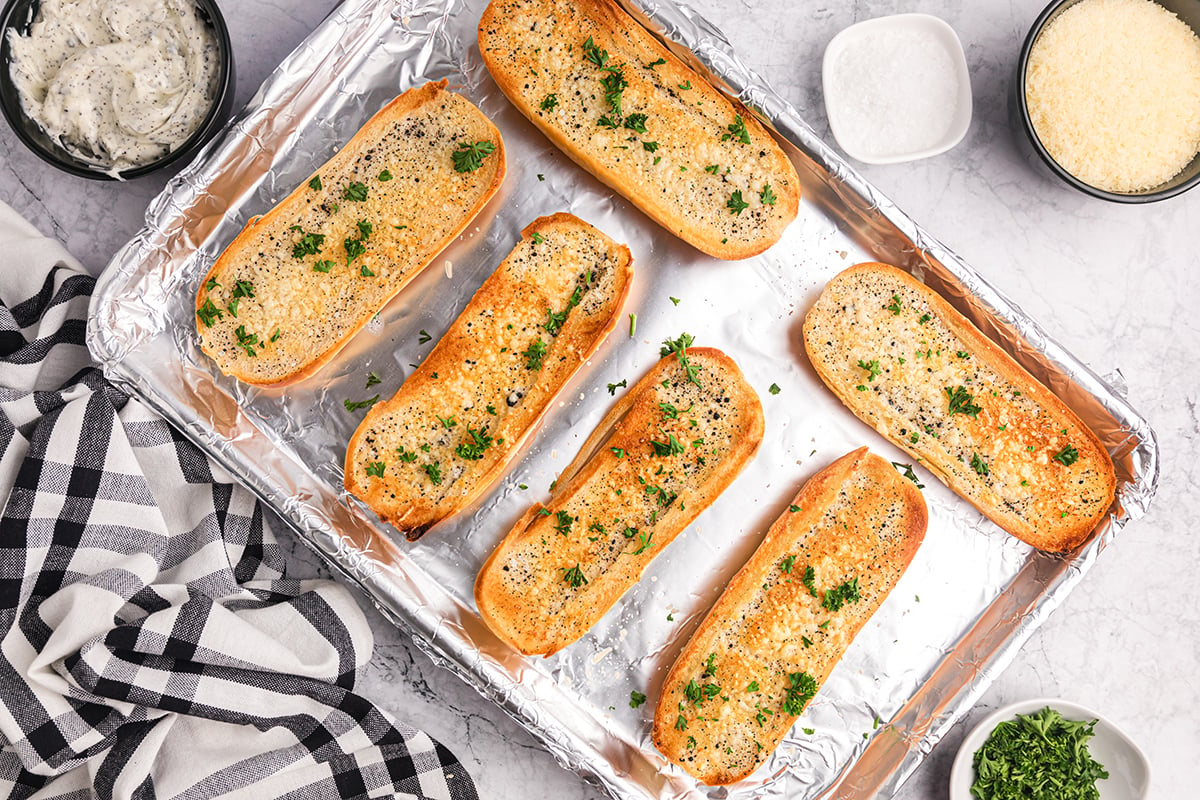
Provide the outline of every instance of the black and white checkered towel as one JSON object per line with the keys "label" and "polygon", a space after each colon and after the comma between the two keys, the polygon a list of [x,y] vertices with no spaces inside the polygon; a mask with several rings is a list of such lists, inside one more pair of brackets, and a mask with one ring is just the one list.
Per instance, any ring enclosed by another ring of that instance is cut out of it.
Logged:
{"label": "black and white checkered towel", "polygon": [[0,202],[0,747],[0,798],[436,798],[476,800],[475,786],[455,756],[423,732],[394,722],[353,690],[356,674],[370,656],[372,641],[364,616],[344,587],[328,582],[287,579],[282,559],[258,503],[166,422],[106,382],[89,358],[83,339],[92,279],[63,251]]}

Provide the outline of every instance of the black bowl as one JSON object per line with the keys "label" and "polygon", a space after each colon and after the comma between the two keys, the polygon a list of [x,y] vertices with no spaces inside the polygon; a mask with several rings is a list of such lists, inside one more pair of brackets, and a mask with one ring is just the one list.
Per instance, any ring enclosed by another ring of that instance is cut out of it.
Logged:
{"label": "black bowl", "polygon": [[[1163,200],[1180,194],[1200,184],[1200,154],[1196,155],[1180,173],[1162,184],[1143,190],[1125,193],[1107,191],[1090,185],[1073,176],[1054,160],[1041,142],[1030,120],[1025,93],[1025,78],[1030,52],[1045,27],[1067,9],[1081,0],[1056,0],[1048,5],[1035,21],[1022,47],[1018,64],[1016,78],[1013,83],[1013,107],[1016,111],[1017,123],[1022,129],[1036,153],[1052,172],[1073,188],[1097,198],[1122,203],[1145,203]],[[1173,13],[1200,35],[1200,3],[1195,0],[1153,0]]]}
{"label": "black bowl", "polygon": [[[24,113],[11,77],[9,31],[14,28],[22,35],[27,34],[39,8],[39,0],[9,0],[0,16],[0,109],[18,138],[36,155],[59,169],[77,176],[99,180],[114,180],[118,177],[98,166],[78,158],[65,149]],[[146,175],[193,154],[219,130],[229,117],[234,97],[235,73],[232,47],[227,27],[215,0],[194,0],[202,18],[209,25],[217,41],[219,60],[216,88],[207,114],[197,129],[181,146],[155,161],[120,171],[118,179],[130,179]]]}

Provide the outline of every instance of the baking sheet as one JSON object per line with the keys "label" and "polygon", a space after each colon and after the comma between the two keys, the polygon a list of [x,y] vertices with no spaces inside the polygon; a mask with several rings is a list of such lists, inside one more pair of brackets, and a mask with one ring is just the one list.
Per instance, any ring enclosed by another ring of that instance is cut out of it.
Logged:
{"label": "baking sheet", "polygon": [[[713,261],[673,238],[557,152],[501,95],[481,64],[474,36],[481,0],[346,1],[282,64],[230,126],[149,206],[146,227],[113,258],[95,293],[87,341],[108,376],[162,412],[256,492],[432,655],[531,730],[563,763],[619,798],[872,797],[891,794],[1081,578],[1122,525],[1144,513],[1154,492],[1159,464],[1153,431],[1114,388],[1076,361],[1018,309],[845,165],[780,97],[743,65],[721,34],[686,6],[646,1],[629,9],[716,83],[758,111],[785,142],[805,189],[799,217],[771,251],[742,263]],[[819,382],[804,356],[800,334],[803,315],[827,280],[851,263],[879,259],[908,269],[941,293],[1069,404],[1098,435],[1116,461],[1119,491],[1111,516],[1080,551],[1066,558],[1038,553],[1005,534],[919,468],[932,518],[926,540],[909,571],[856,641],[777,752],[751,778],[725,789],[706,789],[661,757],[650,742],[650,724],[662,677],[700,619],[804,480],[837,457],[865,443],[891,461],[909,460],[845,410]],[[404,88],[443,78],[480,106],[502,131],[508,153],[508,177],[499,194],[464,234],[325,369],[312,379],[285,389],[248,388],[220,375],[198,349],[192,298],[209,265],[249,218],[268,209],[338,149],[371,114]],[[535,217],[565,209],[631,246],[636,278],[624,313],[637,315],[636,337],[622,323],[567,389],[503,480],[461,516],[410,545],[341,491],[344,446],[364,412],[348,413],[342,402],[395,391]],[[474,574],[526,507],[540,499],[614,400],[606,384],[635,381],[657,361],[659,342],[685,331],[733,356],[763,400],[768,433],[759,454],[725,494],[652,564],[646,575],[586,637],[550,659],[526,659],[496,640],[477,618],[472,597]],[[651,698],[638,710],[628,707],[632,689]],[[384,382],[366,391],[369,370]]]}

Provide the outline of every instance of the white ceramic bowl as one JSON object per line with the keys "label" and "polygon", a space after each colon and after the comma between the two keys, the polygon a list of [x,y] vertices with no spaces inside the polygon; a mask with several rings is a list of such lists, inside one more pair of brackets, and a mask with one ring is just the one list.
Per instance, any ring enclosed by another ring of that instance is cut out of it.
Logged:
{"label": "white ceramic bowl", "polygon": [[[953,29],[938,17],[913,13],[882,17],[860,22],[840,31],[828,44],[823,57],[822,82],[828,119],[834,137],[841,149],[858,161],[874,164],[898,163],[929,157],[945,152],[960,142],[967,131],[973,114],[970,78],[962,45]],[[881,55],[880,42],[922,42],[941,49],[947,57],[936,59],[938,64],[911,58],[897,73],[885,62],[863,63]],[[933,106],[945,127],[919,142],[909,136],[888,137],[890,133],[911,133],[910,126],[923,115],[910,113],[923,103]],[[917,67],[934,71],[938,80],[957,81],[957,90],[943,100],[935,98],[930,82],[917,80]],[[897,85],[907,87],[915,104],[899,103],[901,93],[892,93],[884,103],[880,98]],[[862,90],[851,89],[847,83],[851,74],[868,79]],[[884,147],[867,137],[891,138]]]}
{"label": "white ceramic bowl", "polygon": [[982,720],[964,739],[955,758],[950,775],[949,800],[973,800],[969,790],[975,778],[973,764],[974,754],[1000,722],[1013,719],[1019,714],[1031,714],[1048,706],[1056,710],[1066,719],[1076,721],[1089,721],[1096,719],[1093,738],[1088,741],[1088,751],[1109,773],[1109,779],[1097,781],[1100,800],[1144,800],[1149,796],[1150,768],[1147,758],[1137,745],[1113,723],[1098,713],[1079,705],[1058,699],[1038,698],[1015,703],[999,709]]}

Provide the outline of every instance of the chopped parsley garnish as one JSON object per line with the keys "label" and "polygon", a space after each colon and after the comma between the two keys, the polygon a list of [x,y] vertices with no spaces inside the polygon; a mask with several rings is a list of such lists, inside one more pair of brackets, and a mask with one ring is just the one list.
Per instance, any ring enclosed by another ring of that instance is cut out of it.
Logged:
{"label": "chopped parsley garnish", "polygon": [[636,313],[629,313],[629,320],[630,321],[629,328],[629,336],[631,339],[635,337],[636,331],[637,317]]}
{"label": "chopped parsley garnish", "polygon": [[315,175],[308,183],[309,188],[315,190],[319,190],[323,188],[321,179],[319,175]]}
{"label": "chopped parsley garnish", "polygon": [[706,660],[703,675],[706,678],[715,676],[717,670],[715,662],[716,657],[716,653],[710,653]]}
{"label": "chopped parsley garnish", "polygon": [[672,433],[666,433],[668,438],[666,442],[660,442],[656,440],[650,440],[650,445],[655,456],[662,457],[667,457],[679,454],[685,452],[685,448]]}
{"label": "chopped parsley garnish", "polygon": [[687,722],[685,718],[680,713],[675,721],[674,728],[677,730],[682,731],[686,730],[687,726]]}
{"label": "chopped parsley garnish", "polygon": [[206,327],[211,327],[215,321],[223,317],[223,313],[209,298],[201,305],[197,311],[197,315]]}
{"label": "chopped parsley garnish", "polygon": [[497,412],[494,406],[490,404],[487,404],[485,410],[489,415],[496,416]]}
{"label": "chopped parsley garnish", "polygon": [[293,245],[292,254],[293,258],[300,259],[307,255],[312,255],[319,254],[324,243],[325,235],[316,233],[305,233],[299,225],[293,225],[288,229],[300,232],[302,235],[300,240]]}
{"label": "chopped parsley garnish", "polygon": [[348,184],[344,190],[342,195],[343,199],[354,202],[364,202],[367,198],[368,190],[366,185],[362,182],[355,181]]}
{"label": "chopped parsley garnish", "polygon": [[776,383],[772,383],[769,387],[768,391],[772,395],[777,395],[781,393],[781,388]]}
{"label": "chopped parsley garnish", "polygon": [[627,116],[624,121],[624,127],[637,133],[646,134],[647,130],[645,126],[648,116],[643,113],[635,113]]}
{"label": "chopped parsley garnish", "polygon": [[775,205],[777,201],[777,196],[771,188],[769,183],[765,183],[759,195],[760,201],[765,205]]}
{"label": "chopped parsley garnish", "polygon": [[695,706],[699,707],[704,701],[720,695],[721,689],[719,685],[711,683],[699,684],[693,679],[685,686],[684,690],[685,698]]}
{"label": "chopped parsley garnish", "polygon": [[585,59],[599,67],[604,67],[609,57],[607,51],[601,49],[593,43],[593,39],[590,35],[582,47]]}
{"label": "chopped parsley garnish", "polygon": [[440,465],[436,462],[432,462],[423,466],[422,468],[434,486],[441,485],[442,477]]}
{"label": "chopped parsley garnish", "polygon": [[618,119],[622,116],[622,105],[623,91],[628,85],[622,67],[618,65],[603,67],[606,74],[601,80],[601,84],[605,92],[605,100]]}
{"label": "chopped parsley garnish", "polygon": [[984,476],[989,475],[989,468],[986,462],[980,457],[978,453],[973,453],[973,454],[970,464],[977,474]]}
{"label": "chopped parsley garnish", "polygon": [[367,400],[358,401],[344,400],[344,406],[347,412],[352,412],[373,406],[379,399],[381,395],[377,394]]}
{"label": "chopped parsley garnish", "polygon": [[614,119],[606,114],[599,117],[597,121],[597,124],[604,128],[615,129],[619,128],[621,124],[620,119]]}
{"label": "chopped parsley garnish", "polygon": [[647,696],[640,692],[633,690],[630,694],[629,706],[632,708],[638,708],[646,702]]}
{"label": "chopped parsley garnish", "polygon": [[966,351],[956,351],[956,356],[961,359],[966,359],[970,357],[970,354]]}
{"label": "chopped parsley garnish", "polygon": [[618,459],[622,459],[626,457],[626,452],[623,448],[615,447],[611,447],[610,450]]}
{"label": "chopped parsley garnish", "polygon": [[235,332],[238,341],[237,346],[245,350],[248,356],[253,357],[257,356],[256,346],[260,346],[257,334],[251,333],[247,333],[244,325],[239,325]]}
{"label": "chopped parsley garnish", "polygon": [[926,324],[931,318],[931,314],[925,313],[918,318],[918,323],[922,325]]}
{"label": "chopped parsley garnish", "polygon": [[803,509],[799,506],[794,504],[790,504],[788,509],[790,513],[796,513],[801,511]]}
{"label": "chopped parsley garnish", "polygon": [[891,311],[893,315],[899,315],[902,309],[901,300],[898,294],[893,294],[890,303],[887,307],[887,310]]}
{"label": "chopped parsley garnish", "polygon": [[482,166],[483,159],[495,151],[495,145],[488,141],[479,141],[472,143],[462,142],[452,154],[454,168],[457,172],[464,173],[476,171]]}
{"label": "chopped parsley garnish", "polygon": [[424,344],[432,340],[432,336],[424,329],[419,330],[418,343],[420,344]]}
{"label": "chopped parsley garnish", "polygon": [[455,452],[461,458],[468,460],[480,460],[493,443],[493,437],[488,434],[486,427],[475,429],[467,424],[466,430],[468,438],[458,445]]}
{"label": "chopped parsley garnish", "polygon": [[678,306],[681,301],[680,298],[675,297],[673,296],[669,296],[669,300],[674,304],[672,305]]}
{"label": "chopped parsley garnish", "polygon": [[746,690],[748,692],[760,692],[760,685],[756,680],[751,682],[747,685]]}
{"label": "chopped parsley garnish", "polygon": [[536,243],[540,244],[540,243],[544,242],[544,238],[541,233],[536,231],[531,234],[532,240]]}
{"label": "chopped parsley garnish", "polygon": [[571,529],[572,525],[575,520],[570,514],[563,510],[559,510],[555,515],[555,523],[554,528],[557,533],[563,536],[567,536]]}
{"label": "chopped parsley garnish", "polygon": [[713,175],[717,174],[720,168],[718,164],[712,164],[704,168],[704,171],[708,173]]}
{"label": "chopped parsley garnish", "polygon": [[645,151],[652,153],[656,152],[659,146],[658,141],[644,141],[642,144]]}
{"label": "chopped parsley garnish", "polygon": [[543,340],[539,337],[532,342],[526,350],[520,354],[526,359],[526,368],[532,371],[541,371],[543,364],[543,359],[547,352],[547,346]]}
{"label": "chopped parsley garnish", "polygon": [[445,429],[451,429],[457,426],[457,421],[454,415],[450,415],[444,418],[435,414],[435,416]]}
{"label": "chopped parsley garnish", "polygon": [[610,396],[615,396],[615,392],[617,388],[627,388],[627,379],[623,379],[617,383],[608,383],[607,388]]}
{"label": "chopped parsley garnish", "polygon": [[331,260],[319,260],[313,264],[313,271],[324,273],[329,273],[335,264],[335,262]]}
{"label": "chopped parsley garnish", "polygon": [[694,342],[694,337],[684,331],[675,341],[670,339],[664,340],[663,345],[660,349],[660,357],[664,358],[675,352],[681,366],[685,371],[688,381],[701,387],[698,377],[700,367],[690,363],[686,351]]}
{"label": "chopped parsley garnish", "polygon": [[205,290],[211,292],[215,288],[221,285],[216,279],[215,277],[210,277],[206,282],[204,286]]}
{"label": "chopped parsley garnish", "polygon": [[563,573],[563,581],[573,588],[578,588],[583,585],[589,583],[577,563],[573,568],[561,568]]}
{"label": "chopped parsley garnish", "polygon": [[1093,737],[1096,719],[1089,722],[1065,720],[1055,709],[1048,707],[1029,715],[1016,714],[1016,719],[1000,722],[974,755],[975,780],[970,791],[972,797],[996,800],[1011,798],[1053,798],[1057,800],[1097,800],[1100,796],[1095,781],[1109,778],[1109,772],[1088,752],[1087,741]]}
{"label": "chopped parsley garnish", "polygon": [[365,471],[368,476],[383,477],[386,467],[385,462],[379,461],[373,461],[368,463]]}
{"label": "chopped parsley garnish", "polygon": [[642,553],[651,546],[651,540],[653,536],[652,530],[650,533],[639,533],[639,547],[631,555],[638,555]]}
{"label": "chopped parsley garnish", "polygon": [[649,69],[653,69],[658,66],[663,65],[667,63],[665,59],[660,56],[658,59],[645,65],[645,67]]}
{"label": "chopped parsley garnish", "polygon": [[685,80],[684,83],[677,84],[678,88],[682,90],[690,90],[692,87],[690,80]]}
{"label": "chopped parsley garnish", "polygon": [[386,182],[392,180],[393,176],[388,169],[383,169],[379,174],[377,179],[381,182]]}
{"label": "chopped parsley garnish", "polygon": [[1073,464],[1078,460],[1079,454],[1076,448],[1068,444],[1051,458],[1065,466],[1069,466]]}
{"label": "chopped parsley garnish", "polygon": [[982,411],[981,407],[973,402],[973,396],[967,391],[965,387],[960,385],[952,390],[947,386],[944,391],[949,400],[949,414],[962,413],[974,418]]}
{"label": "chopped parsley garnish", "polygon": [[232,317],[236,318],[238,313],[238,308],[241,298],[236,296],[230,300],[227,309]]}
{"label": "chopped parsley garnish", "polygon": [[367,251],[364,242],[366,237],[354,238],[347,237],[343,243],[347,257],[347,265],[351,264],[355,259],[361,256]]}
{"label": "chopped parsley garnish", "polygon": [[741,115],[736,115],[735,122],[727,126],[727,132],[721,135],[721,141],[735,140],[745,144],[750,144],[751,140],[743,119]]}
{"label": "chopped parsley garnish", "polygon": [[796,557],[795,555],[788,555],[781,560],[779,564],[781,571],[787,574],[791,574],[793,568],[795,563]]}
{"label": "chopped parsley garnish", "polygon": [[404,463],[412,463],[416,461],[418,457],[416,452],[407,450],[402,446],[396,448],[397,457]]}
{"label": "chopped parsley garnish", "polygon": [[817,591],[815,585],[815,571],[811,564],[805,566],[801,574],[801,583],[806,589],[812,597],[817,597]]}
{"label": "chopped parsley garnish", "polygon": [[869,382],[873,382],[874,379],[881,374],[882,370],[878,360],[873,359],[867,363],[860,359],[857,363],[857,366],[861,369],[867,370]]}
{"label": "chopped parsley garnish", "polygon": [[277,326],[275,330],[270,337],[269,341],[273,343],[279,339],[281,335],[280,328]]}
{"label": "chopped parsley garnish", "polygon": [[909,480],[916,484],[918,489],[922,489],[926,486],[917,479],[917,473],[912,472],[912,464],[902,464],[897,461],[892,462],[893,467],[900,470],[904,475]]}
{"label": "chopped parsley garnish", "polygon": [[375,273],[369,268],[369,266],[365,263],[360,266],[360,275],[363,277],[374,277]]}
{"label": "chopped parsley garnish", "polygon": [[734,214],[739,215],[750,205],[743,200],[741,190],[735,190],[730,196],[725,206]]}
{"label": "chopped parsley garnish", "polygon": [[787,713],[796,716],[800,715],[809,701],[815,696],[818,688],[816,680],[806,672],[788,673],[789,685],[786,691],[783,708]]}
{"label": "chopped parsley garnish", "polygon": [[821,602],[822,607],[835,612],[841,609],[847,602],[856,603],[861,600],[857,577],[855,577],[826,592]]}
{"label": "chopped parsley garnish", "polygon": [[370,371],[367,376],[365,388],[369,388],[382,382],[380,377],[375,371]]}
{"label": "chopped parsley garnish", "polygon": [[541,101],[539,105],[540,109],[547,112],[552,111],[556,108],[559,102],[557,95],[554,93],[549,93]]}

